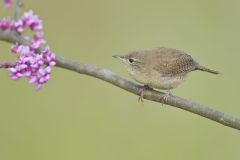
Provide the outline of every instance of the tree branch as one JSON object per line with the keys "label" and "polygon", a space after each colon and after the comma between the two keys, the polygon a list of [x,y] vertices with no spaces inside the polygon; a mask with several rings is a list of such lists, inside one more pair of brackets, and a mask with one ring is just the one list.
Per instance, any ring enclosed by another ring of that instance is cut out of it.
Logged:
{"label": "tree branch", "polygon": [[[60,56],[56,56],[56,61],[57,65],[55,66],[65,69],[97,78],[103,80],[121,88],[134,94],[139,95],[139,91],[143,87],[119,76],[111,71],[107,69],[97,67],[93,65],[81,63],[81,62]],[[163,103],[188,111],[207,118],[226,126],[240,130],[240,118],[237,118],[219,111],[215,110],[203,105],[194,102],[180,97],[174,96],[170,96],[166,102]],[[13,43],[26,44],[24,45],[31,43],[19,35],[9,31],[0,31],[0,40],[9,42]],[[144,98],[153,101],[161,103],[161,99],[164,93],[154,90],[146,89],[144,93]]]}

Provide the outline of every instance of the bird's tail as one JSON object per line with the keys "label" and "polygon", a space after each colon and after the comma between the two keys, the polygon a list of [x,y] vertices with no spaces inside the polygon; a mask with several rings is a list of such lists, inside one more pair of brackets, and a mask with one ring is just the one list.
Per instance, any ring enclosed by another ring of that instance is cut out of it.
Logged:
{"label": "bird's tail", "polygon": [[207,68],[199,65],[196,69],[197,70],[199,70],[207,72],[214,74],[220,74],[220,72],[210,69]]}

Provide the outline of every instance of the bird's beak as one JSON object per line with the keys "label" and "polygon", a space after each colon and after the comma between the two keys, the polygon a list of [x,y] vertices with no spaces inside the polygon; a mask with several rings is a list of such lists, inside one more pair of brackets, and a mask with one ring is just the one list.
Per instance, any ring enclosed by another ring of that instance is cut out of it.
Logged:
{"label": "bird's beak", "polygon": [[114,55],[111,57],[119,59],[120,58],[122,57],[119,55]]}
{"label": "bird's beak", "polygon": [[111,57],[119,59],[123,59],[123,56],[118,55],[114,55]]}

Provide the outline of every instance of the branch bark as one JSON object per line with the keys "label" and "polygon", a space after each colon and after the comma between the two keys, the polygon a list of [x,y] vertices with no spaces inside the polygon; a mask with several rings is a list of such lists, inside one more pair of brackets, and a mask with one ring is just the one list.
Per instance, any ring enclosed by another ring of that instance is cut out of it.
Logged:
{"label": "branch bark", "polygon": [[21,9],[23,5],[23,0],[17,0],[16,3],[16,7],[15,11],[14,20],[17,21],[20,19],[21,15]]}
{"label": "branch bark", "polygon": [[[103,68],[97,67],[93,65],[81,63],[81,62],[64,57],[56,56],[56,61],[57,65],[55,66],[65,69],[97,78],[105,81],[123,89],[139,96],[139,92],[142,88],[142,86],[138,85],[121,77],[109,70]],[[164,103],[196,114],[209,119],[217,122],[223,125],[236,129],[240,130],[240,118],[235,117],[216,110],[204,105],[199,104],[194,102],[180,97],[174,96],[170,96],[166,102]],[[29,44],[29,41],[12,31],[0,31],[0,40],[9,42],[14,43],[25,44],[25,45]],[[161,103],[161,99],[164,93],[154,90],[146,89],[144,93],[144,98],[153,101]]]}

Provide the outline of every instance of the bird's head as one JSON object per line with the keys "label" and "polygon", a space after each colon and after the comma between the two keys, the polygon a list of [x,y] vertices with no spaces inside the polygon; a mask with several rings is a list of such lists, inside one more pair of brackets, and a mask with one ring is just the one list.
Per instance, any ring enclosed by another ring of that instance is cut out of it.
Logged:
{"label": "bird's head", "polygon": [[131,68],[132,69],[137,69],[141,68],[141,67],[144,63],[143,54],[142,54],[139,52],[133,51],[135,52],[131,52],[125,55],[114,55],[113,57],[119,60],[124,64],[127,69]]}

